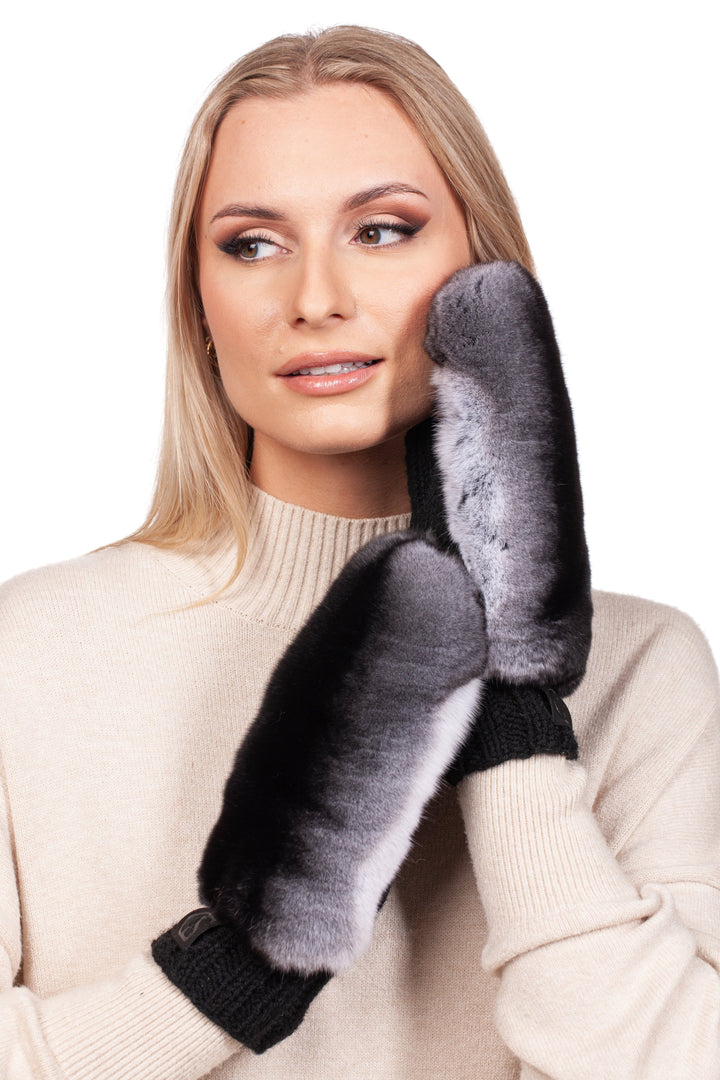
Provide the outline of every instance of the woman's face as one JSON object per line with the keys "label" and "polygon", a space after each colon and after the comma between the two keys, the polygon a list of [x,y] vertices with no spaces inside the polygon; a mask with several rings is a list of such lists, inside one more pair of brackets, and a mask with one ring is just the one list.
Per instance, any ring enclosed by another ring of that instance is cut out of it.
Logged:
{"label": "woman's face", "polygon": [[254,459],[270,450],[293,454],[344,454],[377,446],[399,436],[430,413],[430,362],[422,347],[429,301],[444,280],[471,261],[463,214],[441,171],[410,121],[388,97],[371,87],[336,83],[282,100],[248,99],[233,107],[219,127],[198,218],[199,279],[206,326],[215,344],[223,383],[232,405],[255,432]]}

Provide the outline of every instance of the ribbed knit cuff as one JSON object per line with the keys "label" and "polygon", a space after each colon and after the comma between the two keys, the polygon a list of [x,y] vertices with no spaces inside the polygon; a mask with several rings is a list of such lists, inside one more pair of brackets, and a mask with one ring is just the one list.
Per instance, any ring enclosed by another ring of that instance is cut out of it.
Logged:
{"label": "ribbed knit cuff", "polygon": [[282,971],[273,967],[231,928],[218,923],[207,909],[200,909],[186,916],[179,924],[156,939],[152,945],[152,955],[167,977],[184,993],[197,1009],[241,1043],[260,1054],[291,1034],[300,1025],[311,1002],[330,979],[330,974],[323,972],[308,976]]}
{"label": "ribbed knit cuff", "polygon": [[562,698],[553,690],[529,686],[516,686],[490,681],[485,688],[479,711],[467,739],[446,774],[445,779],[453,785],[472,773],[486,770],[510,760],[526,759],[538,753],[561,755],[572,761],[578,758],[578,746],[573,732],[570,713]]}

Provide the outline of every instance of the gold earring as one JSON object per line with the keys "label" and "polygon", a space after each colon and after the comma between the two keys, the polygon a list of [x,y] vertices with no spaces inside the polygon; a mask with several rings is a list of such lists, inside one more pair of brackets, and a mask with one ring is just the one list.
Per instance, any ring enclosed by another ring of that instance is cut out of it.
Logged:
{"label": "gold earring", "polygon": [[206,353],[213,371],[217,373],[219,370],[218,358],[212,338],[209,335],[205,340]]}

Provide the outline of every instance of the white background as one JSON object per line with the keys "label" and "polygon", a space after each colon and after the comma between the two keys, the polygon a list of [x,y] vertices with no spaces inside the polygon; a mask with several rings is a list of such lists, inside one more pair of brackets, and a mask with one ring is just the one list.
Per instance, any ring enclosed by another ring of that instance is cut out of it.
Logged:
{"label": "white background", "polygon": [[550,0],[474,2],[468,19],[457,0],[426,7],[389,0],[313,0],[301,5],[126,0],[125,4],[19,3],[5,21],[0,58],[3,112],[0,454],[2,481],[1,578],[88,550],[128,533],[143,519],[152,483],[161,415],[164,355],[163,299],[165,226],[175,168],[187,128],[211,81],[239,55],[277,33],[353,21],[417,39],[447,70],[480,114],[516,194],[556,324],[576,416],[594,581],[598,587],[635,593],[680,606],[696,617],[720,655],[720,622],[717,559],[718,270],[717,40],[710,1],[675,3],[608,0],[599,6]]}

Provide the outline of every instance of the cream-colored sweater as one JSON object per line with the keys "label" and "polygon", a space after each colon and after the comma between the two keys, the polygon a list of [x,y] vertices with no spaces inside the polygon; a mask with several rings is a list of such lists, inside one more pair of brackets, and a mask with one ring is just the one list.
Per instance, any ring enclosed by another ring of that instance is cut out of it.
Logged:
{"label": "cream-colored sweater", "polygon": [[716,669],[693,622],[672,609],[626,597],[597,594],[593,648],[587,678],[569,701],[581,749],[581,764],[547,756],[503,765],[439,792],[377,923],[372,947],[352,971],[329,982],[296,1034],[258,1058],[196,1012],[149,958],[149,941],[197,904],[195,873],[238,744],[252,719],[274,662],[352,552],[371,536],[404,523],[403,519],[360,522],[326,517],[256,494],[251,553],[239,581],[209,604],[188,607],[220,586],[233,562],[229,551],[197,558],[130,543],[22,576],[4,587],[0,615],[2,658],[0,854],[0,1075],[5,1080],[195,1080],[210,1073],[214,1080],[446,1080],[710,1080],[720,1076],[720,733]]}

